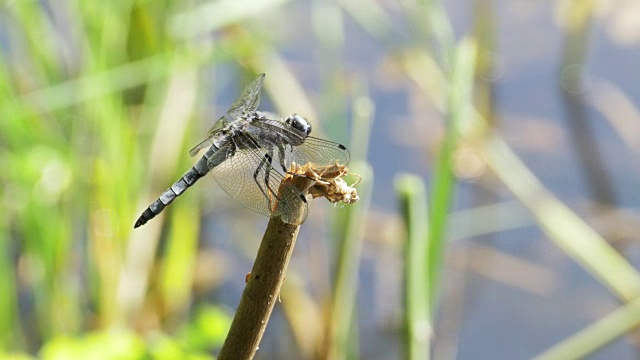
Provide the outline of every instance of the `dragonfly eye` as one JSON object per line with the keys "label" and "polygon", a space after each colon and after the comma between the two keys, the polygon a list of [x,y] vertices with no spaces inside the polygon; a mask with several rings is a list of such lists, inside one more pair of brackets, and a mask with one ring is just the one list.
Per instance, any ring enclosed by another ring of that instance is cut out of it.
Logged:
{"label": "dragonfly eye", "polygon": [[299,131],[303,133],[307,136],[310,134],[311,130],[312,129],[310,124],[308,123],[306,119],[296,114],[293,114],[286,119],[286,123],[294,128]]}

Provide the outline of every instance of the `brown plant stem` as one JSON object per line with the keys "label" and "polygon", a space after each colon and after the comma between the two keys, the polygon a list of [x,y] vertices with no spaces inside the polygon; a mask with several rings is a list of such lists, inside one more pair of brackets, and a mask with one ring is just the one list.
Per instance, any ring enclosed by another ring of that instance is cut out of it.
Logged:
{"label": "brown plant stem", "polygon": [[282,285],[284,281],[288,265],[297,237],[299,225],[286,224],[279,217],[270,219],[264,235],[249,279],[244,290],[229,332],[218,357],[219,360],[232,359],[252,359],[257,351]]}
{"label": "brown plant stem", "polygon": [[[300,226],[284,223],[280,217],[271,217],[261,243],[253,268],[243,293],[229,332],[218,357],[220,360],[252,359],[257,351],[275,303],[279,297],[281,287],[285,279],[286,272],[297,237]],[[320,166],[310,163],[300,167],[294,164],[281,185],[289,182],[298,188],[304,196],[311,198],[323,197],[333,203],[339,202],[351,204],[359,200],[354,184],[349,185],[341,178],[349,173],[348,168],[344,165],[337,164]],[[298,222],[303,223],[306,217],[306,208],[298,214]]]}

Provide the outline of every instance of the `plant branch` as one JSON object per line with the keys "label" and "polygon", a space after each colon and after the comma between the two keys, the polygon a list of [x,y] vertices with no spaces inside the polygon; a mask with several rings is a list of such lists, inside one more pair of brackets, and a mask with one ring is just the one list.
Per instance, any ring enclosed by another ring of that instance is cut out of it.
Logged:
{"label": "plant branch", "polygon": [[[232,359],[248,360],[253,358],[258,348],[274,306],[279,296],[281,287],[285,279],[286,272],[297,237],[300,225],[287,224],[279,217],[272,217],[269,222],[258,251],[257,257],[230,328],[229,332],[218,357],[219,360]],[[349,185],[341,178],[348,174],[347,166],[336,164],[326,166],[317,166],[313,164],[308,164],[304,166],[293,166],[283,181],[283,187],[288,181],[298,188],[306,197],[308,193],[310,198],[323,197],[333,203],[340,202],[350,204],[358,201],[358,196],[353,184]],[[305,220],[306,209],[304,214],[300,213],[299,224]]]}
{"label": "plant branch", "polygon": [[218,360],[233,359],[252,359],[259,346],[263,334],[285,278],[286,271],[297,237],[299,225],[286,224],[278,216],[270,219],[264,235],[249,279],[244,291],[229,332],[219,355]]}

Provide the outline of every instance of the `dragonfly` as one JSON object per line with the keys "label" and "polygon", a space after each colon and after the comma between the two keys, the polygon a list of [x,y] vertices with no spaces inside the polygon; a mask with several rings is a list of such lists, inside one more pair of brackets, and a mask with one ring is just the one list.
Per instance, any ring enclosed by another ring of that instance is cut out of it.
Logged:
{"label": "dragonfly", "polygon": [[312,128],[308,120],[295,113],[285,118],[270,113],[257,110],[260,100],[260,93],[266,74],[260,74],[246,86],[224,115],[217,120],[209,131],[206,138],[189,151],[192,158],[206,148],[206,153],[184,175],[165,191],[142,213],[135,223],[134,228],[140,227],[158,215],[178,197],[209,172],[225,192],[247,208],[267,216],[280,216],[285,223],[298,225],[305,221],[308,213],[308,204],[306,198],[300,190],[290,182],[284,181],[284,174],[290,174],[289,169],[306,164],[329,166],[337,164],[348,165],[350,154],[344,145],[310,136]]}

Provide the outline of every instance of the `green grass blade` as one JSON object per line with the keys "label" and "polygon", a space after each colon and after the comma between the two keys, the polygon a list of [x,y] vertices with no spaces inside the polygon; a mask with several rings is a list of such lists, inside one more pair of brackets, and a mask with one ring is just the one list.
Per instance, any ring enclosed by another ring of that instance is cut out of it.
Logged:
{"label": "green grass blade", "polygon": [[405,264],[404,275],[405,279],[404,291],[405,311],[404,328],[406,359],[428,359],[430,355],[430,339],[433,331],[429,292],[430,288],[429,280],[430,276],[426,271],[429,258],[428,223],[428,215],[426,185],[422,179],[413,175],[404,174],[398,176],[395,181],[395,187],[400,201],[400,212],[404,222],[407,235],[404,254]]}
{"label": "green grass blade", "polygon": [[234,1],[211,1],[203,2],[191,10],[177,15],[170,24],[170,28],[172,35],[180,39],[184,39],[206,34],[241,21],[256,15],[262,14],[272,8],[282,5],[291,0],[236,0]]}
{"label": "green grass blade", "polygon": [[446,71],[449,71],[454,61],[456,44],[455,43],[455,35],[446,9],[441,0],[423,0],[418,2],[424,7],[421,14],[425,17],[424,21],[428,23],[434,42],[440,47],[441,57],[440,55],[441,64]]}
{"label": "green grass blade", "polygon": [[536,360],[563,360],[580,359],[585,358],[606,345],[629,332],[637,328],[640,324],[640,298],[634,300],[607,316],[586,328],[564,341],[552,347],[534,358]]}
{"label": "green grass blade", "polygon": [[627,261],[584,221],[548,191],[513,152],[506,143],[496,136],[488,137],[483,147],[489,165],[497,175],[514,194],[530,211],[541,228],[556,245],[595,276],[601,282],[608,287],[620,298],[627,301],[634,299],[640,294],[640,275]]}
{"label": "green grass blade", "polygon": [[445,138],[437,159],[434,172],[435,176],[430,190],[431,198],[429,221],[429,230],[430,248],[428,266],[429,266],[430,302],[432,307],[436,305],[439,282],[439,277],[445,242],[445,233],[455,181],[452,167],[453,163],[453,153],[457,149],[458,137],[457,129],[459,125],[469,113],[474,76],[476,46],[471,40],[462,41],[456,52],[454,65],[451,73],[445,112],[447,120]]}
{"label": "green grass blade", "polygon": [[15,348],[17,344],[23,345],[23,340],[21,330],[21,325],[19,321],[18,294],[15,280],[16,276],[14,270],[11,266],[11,254],[7,252],[12,247],[10,243],[10,234],[6,225],[6,219],[0,219],[0,295],[0,334],[0,349]]}
{"label": "green grass blade", "polygon": [[329,359],[343,359],[352,358],[351,354],[358,351],[351,340],[354,335],[351,331],[354,318],[354,311],[358,286],[360,255],[363,239],[367,215],[369,209],[374,180],[372,168],[367,163],[355,163],[350,168],[351,172],[359,174],[364,179],[357,188],[360,199],[358,203],[346,206],[340,212],[337,226],[339,239],[338,258],[336,266],[336,278],[334,284],[334,288],[331,317],[329,323],[331,338],[329,342]]}

